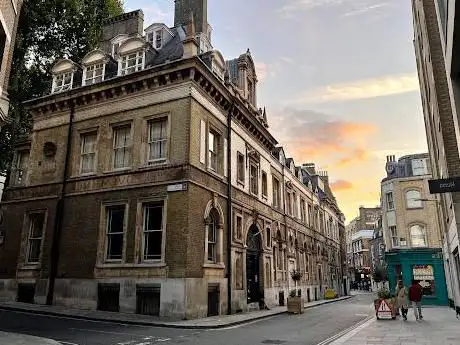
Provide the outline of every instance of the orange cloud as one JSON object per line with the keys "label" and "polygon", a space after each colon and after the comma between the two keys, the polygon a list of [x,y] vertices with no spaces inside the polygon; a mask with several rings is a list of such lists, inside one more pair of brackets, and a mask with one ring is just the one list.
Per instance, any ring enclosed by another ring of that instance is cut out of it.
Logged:
{"label": "orange cloud", "polygon": [[366,150],[362,148],[356,148],[350,152],[348,156],[345,157],[340,159],[335,165],[339,167],[347,166],[348,165],[355,162],[361,162],[366,160],[370,157],[369,156]]}
{"label": "orange cloud", "polygon": [[353,188],[353,184],[351,182],[344,180],[337,180],[333,182],[330,185],[333,191],[339,191],[348,190]]}

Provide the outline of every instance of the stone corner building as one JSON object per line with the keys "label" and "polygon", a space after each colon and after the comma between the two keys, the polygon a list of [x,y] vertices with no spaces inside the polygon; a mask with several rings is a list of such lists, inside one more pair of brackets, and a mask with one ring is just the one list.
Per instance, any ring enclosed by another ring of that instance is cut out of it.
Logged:
{"label": "stone corner building", "polygon": [[314,164],[295,165],[269,132],[266,111],[257,107],[257,79],[253,59],[249,51],[228,62],[212,47],[210,27],[207,22],[207,1],[176,1],[175,27],[155,23],[143,30],[143,11],[127,13],[106,21],[99,49],[87,53],[82,61],[59,60],[53,67],[52,94],[28,102],[34,121],[32,135],[17,147],[14,166],[2,205],[5,240],[0,249],[0,298],[73,307],[147,314],[180,319],[196,318],[226,313],[231,299],[231,313],[256,308],[262,297],[268,306],[284,302],[294,284],[289,273],[299,269],[303,275],[298,287],[306,300],[321,299],[326,288],[342,289],[341,240],[344,218],[330,189],[326,172],[316,172]]}
{"label": "stone corner building", "polygon": [[7,119],[9,106],[8,94],[7,93],[8,86],[15,41],[16,31],[23,0],[5,0],[0,2],[0,130]]}

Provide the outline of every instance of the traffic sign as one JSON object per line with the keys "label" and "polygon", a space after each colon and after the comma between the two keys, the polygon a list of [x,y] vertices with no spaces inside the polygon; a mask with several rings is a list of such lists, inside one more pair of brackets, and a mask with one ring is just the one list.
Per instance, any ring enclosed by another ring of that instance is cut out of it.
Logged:
{"label": "traffic sign", "polygon": [[390,308],[385,300],[381,300],[377,311],[377,318],[380,319],[392,319],[393,317],[391,308]]}

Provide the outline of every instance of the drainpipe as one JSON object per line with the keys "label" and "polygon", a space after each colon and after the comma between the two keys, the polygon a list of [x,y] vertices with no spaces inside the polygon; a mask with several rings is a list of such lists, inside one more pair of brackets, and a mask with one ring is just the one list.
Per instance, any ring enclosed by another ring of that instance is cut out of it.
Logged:
{"label": "drainpipe", "polygon": [[72,102],[70,106],[69,123],[68,130],[66,151],[64,165],[64,169],[62,178],[61,187],[56,207],[54,221],[54,227],[50,257],[50,267],[48,283],[48,290],[46,300],[47,305],[53,305],[55,283],[58,267],[60,243],[62,228],[62,224],[64,217],[64,207],[65,189],[68,176],[69,165],[71,149],[73,122],[74,122],[75,106]]}
{"label": "drainpipe", "polygon": [[[286,235],[285,240],[286,246],[287,248],[288,238],[287,220],[286,213],[286,201],[285,180],[285,166],[283,162],[282,169],[282,186],[281,190],[282,194],[282,198],[281,199],[283,203],[283,217],[285,228],[285,233]],[[287,274],[288,287],[288,291],[287,295],[289,296],[290,290],[290,280],[289,265],[289,261],[283,250],[283,264],[286,268]],[[283,269],[284,271],[284,266]]]}
{"label": "drainpipe", "polygon": [[232,104],[228,110],[227,119],[227,219],[227,279],[227,297],[228,303],[227,310],[227,314],[230,315],[232,314],[232,257],[231,253],[232,247],[232,202],[232,166],[231,168],[232,158],[231,154],[232,152],[231,147],[232,121],[232,117],[233,111],[235,107],[235,102],[236,101],[232,100]]}

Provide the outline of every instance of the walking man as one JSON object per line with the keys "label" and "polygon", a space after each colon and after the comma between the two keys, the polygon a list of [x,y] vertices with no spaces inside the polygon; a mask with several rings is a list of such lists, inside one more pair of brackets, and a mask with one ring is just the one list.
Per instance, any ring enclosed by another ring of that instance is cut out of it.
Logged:
{"label": "walking man", "polygon": [[412,283],[411,287],[409,289],[409,299],[413,307],[414,313],[416,320],[421,320],[423,319],[421,307],[421,302],[423,294],[423,290],[421,286],[417,280],[413,280]]}

